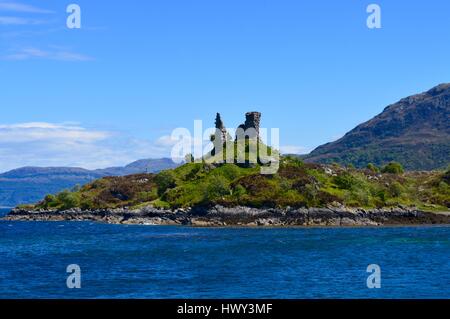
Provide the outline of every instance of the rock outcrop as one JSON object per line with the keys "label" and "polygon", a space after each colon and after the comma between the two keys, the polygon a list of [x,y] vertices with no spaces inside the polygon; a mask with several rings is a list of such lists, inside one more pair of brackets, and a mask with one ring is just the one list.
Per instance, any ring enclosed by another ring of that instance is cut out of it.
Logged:
{"label": "rock outcrop", "polygon": [[442,224],[450,224],[450,213],[431,213],[418,210],[414,208],[398,207],[371,210],[347,208],[286,208],[282,209],[274,208],[227,207],[218,205],[208,208],[201,207],[172,210],[149,207],[131,210],[122,208],[116,209],[83,210],[79,209],[72,209],[63,211],[49,210],[32,211],[21,209],[15,209],[4,219],[8,220],[31,221],[93,221],[116,224],[176,225],[205,226],[267,226],[271,227],[282,226],[372,226],[395,225]]}

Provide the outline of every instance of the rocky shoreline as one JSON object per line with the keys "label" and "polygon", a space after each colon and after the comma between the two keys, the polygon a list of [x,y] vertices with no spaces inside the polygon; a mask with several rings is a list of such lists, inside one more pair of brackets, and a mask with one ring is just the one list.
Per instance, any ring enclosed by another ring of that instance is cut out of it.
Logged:
{"label": "rocky shoreline", "polygon": [[18,208],[12,210],[4,219],[12,221],[91,221],[116,224],[167,225],[183,225],[203,227],[244,226],[268,226],[272,227],[283,226],[371,226],[450,224],[450,213],[446,212],[440,213],[423,212],[414,208],[388,208],[378,209],[332,208],[295,208],[276,209],[272,208],[264,209],[245,207],[224,207],[219,205],[209,208],[193,208],[172,210],[149,207],[131,210],[123,208],[117,209],[107,209],[91,210],[71,209],[63,211],[49,210],[32,211]]}

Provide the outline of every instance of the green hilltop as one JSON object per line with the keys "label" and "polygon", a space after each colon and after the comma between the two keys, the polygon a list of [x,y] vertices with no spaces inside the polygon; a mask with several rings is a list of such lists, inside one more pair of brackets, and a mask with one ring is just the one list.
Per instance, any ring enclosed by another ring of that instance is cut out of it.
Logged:
{"label": "green hilltop", "polygon": [[64,191],[54,195],[48,195],[41,202],[26,208],[37,209],[53,209],[62,210],[77,207],[84,209],[106,209],[123,207],[136,208],[146,206],[165,208],[178,208],[215,205],[261,207],[337,207],[342,206],[371,208],[380,207],[415,206],[424,210],[448,210],[450,206],[450,170],[426,172],[404,172],[400,164],[392,163],[380,169],[373,164],[364,169],[345,167],[335,164],[330,165],[305,163],[296,157],[281,157],[279,171],[271,175],[260,174],[260,164],[250,167],[234,164],[188,163],[177,168],[163,171],[157,174],[141,174],[118,177],[105,177],[71,191]]}

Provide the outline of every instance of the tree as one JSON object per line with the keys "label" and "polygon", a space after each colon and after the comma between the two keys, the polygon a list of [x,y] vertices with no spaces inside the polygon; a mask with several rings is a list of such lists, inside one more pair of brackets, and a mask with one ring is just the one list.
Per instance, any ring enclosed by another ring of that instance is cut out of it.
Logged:
{"label": "tree", "polygon": [[382,173],[400,174],[404,173],[404,171],[403,167],[400,163],[396,162],[390,162],[389,164],[385,165],[382,169]]}

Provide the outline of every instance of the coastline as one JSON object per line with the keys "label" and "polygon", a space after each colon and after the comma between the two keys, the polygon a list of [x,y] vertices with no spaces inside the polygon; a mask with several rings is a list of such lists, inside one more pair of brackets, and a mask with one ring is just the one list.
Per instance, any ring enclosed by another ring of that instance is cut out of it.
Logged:
{"label": "coastline", "polygon": [[282,209],[270,208],[230,207],[216,206],[207,208],[199,207],[173,210],[148,207],[130,210],[125,208],[113,209],[83,210],[76,208],[62,211],[52,210],[42,210],[34,211],[16,208],[6,215],[2,220],[15,221],[92,221],[111,224],[140,225],[179,225],[199,227],[223,227],[230,226],[259,227],[328,226],[332,227],[365,226],[442,225],[450,224],[450,212],[426,212],[413,208],[398,207],[377,209],[345,208],[286,208]]}

